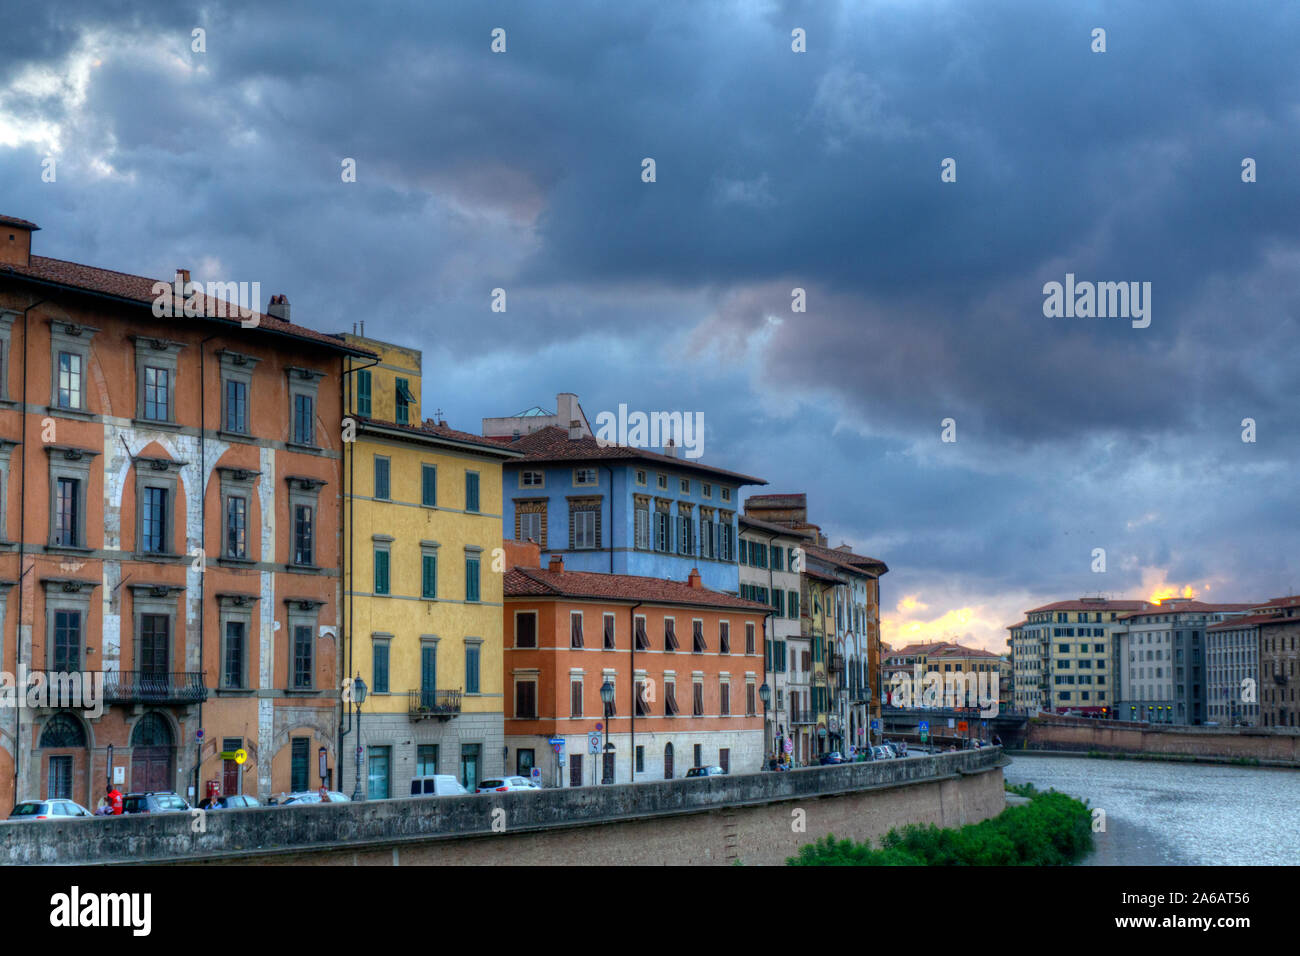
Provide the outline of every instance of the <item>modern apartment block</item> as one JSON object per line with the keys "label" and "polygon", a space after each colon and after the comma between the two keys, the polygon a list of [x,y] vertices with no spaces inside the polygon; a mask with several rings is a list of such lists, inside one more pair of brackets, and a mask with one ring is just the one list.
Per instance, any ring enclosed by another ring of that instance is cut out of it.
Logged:
{"label": "modern apartment block", "polygon": [[[762,638],[768,606],[705,588],[698,573],[691,572],[684,582],[640,576],[567,570],[560,555],[552,555],[544,567],[532,566],[531,557],[517,562],[505,575],[505,660],[507,764],[511,771],[526,775],[536,766],[548,786],[580,786],[682,777],[690,767],[716,765],[732,773],[758,772],[765,751],[759,693],[763,680]],[[601,695],[608,685],[609,701]]]}
{"label": "modern apartment block", "polygon": [[[449,428],[445,421],[423,420],[420,413],[422,365],[418,350],[349,334],[340,339],[377,355],[377,360],[352,362],[346,380],[346,412],[355,425],[355,439],[346,445],[343,473],[346,672],[368,687],[359,720],[362,793],[372,800],[406,794],[413,776],[453,774],[471,791],[480,779],[503,773],[502,616],[502,573],[500,508],[503,464],[519,454],[487,438]],[[355,736],[345,750],[344,788],[350,793],[356,785]],[[354,732],[352,708],[345,716],[347,733]]]}
{"label": "modern apartment block", "polygon": [[1167,598],[1158,605],[1125,615],[1117,622],[1114,632],[1117,643],[1120,691],[1115,705],[1120,719],[1199,725],[1207,719],[1206,629],[1213,624],[1249,615],[1252,604],[1209,604],[1186,598]]}
{"label": "modern apartment block", "polygon": [[[634,447],[599,443],[580,416],[563,428],[550,425],[525,434],[498,435],[494,440],[522,456],[504,464],[503,517],[505,532],[516,540],[537,542],[544,558],[561,555],[568,569],[683,580],[696,569],[709,589],[735,594],[739,586],[736,550],[739,488],[766,482],[761,479],[703,464],[699,461]],[[484,419],[485,427],[499,420]]]}
{"label": "modern apartment block", "polygon": [[241,315],[222,301],[190,294],[191,317],[169,283],[31,254],[34,223],[3,217],[0,230],[0,668],[18,674],[103,676],[102,713],[67,684],[36,708],[5,708],[0,718],[0,802],[62,795],[93,806],[110,778],[123,790],[168,789],[195,796],[211,781],[227,793],[275,793],[318,786],[321,755],[328,783],[337,771],[340,431],[339,377],[345,357],[371,358],[367,352],[290,322],[288,301],[276,295],[266,314]]}

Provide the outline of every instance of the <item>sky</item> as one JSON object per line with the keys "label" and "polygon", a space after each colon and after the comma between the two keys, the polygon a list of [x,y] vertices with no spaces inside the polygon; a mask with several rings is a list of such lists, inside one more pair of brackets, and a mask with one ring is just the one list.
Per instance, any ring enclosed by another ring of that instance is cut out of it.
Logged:
{"label": "sky", "polygon": [[[1297,330],[1300,313],[1300,23],[1291,4],[1159,0],[1135,3],[949,2],[523,2],[262,3],[8,0],[0,45],[0,213],[38,222],[34,253],[165,278],[184,266],[200,281],[253,281],[290,298],[294,321],[322,331],[365,331],[424,351],[423,409],[464,430],[575,391],[589,417],[618,408],[703,414],[704,462],[767,478],[766,492],[807,492],[811,517],[831,539],[889,564],[881,589],[884,640],[960,640],[997,651],[1026,608],[1089,594],[1250,602],[1300,591]],[[1045,283],[1150,282],[1150,320],[1045,315]],[[492,311],[493,289],[505,290],[505,311]]]}

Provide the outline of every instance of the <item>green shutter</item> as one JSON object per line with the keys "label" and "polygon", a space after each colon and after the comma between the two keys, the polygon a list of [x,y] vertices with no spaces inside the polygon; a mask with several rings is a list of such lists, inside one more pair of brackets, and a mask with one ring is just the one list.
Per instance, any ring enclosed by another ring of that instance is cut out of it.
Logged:
{"label": "green shutter", "polygon": [[466,558],[466,602],[476,602],[480,600],[479,575],[480,561],[476,558]]}
{"label": "green shutter", "polygon": [[436,582],[437,578],[436,569],[437,555],[425,554],[422,558],[422,597],[431,599],[436,598]]}
{"label": "green shutter", "polygon": [[363,370],[358,373],[358,386],[357,413],[368,417],[372,414],[371,409],[371,371]]}
{"label": "green shutter", "polygon": [[374,552],[374,594],[385,595],[389,594],[389,551],[376,548]]}
{"label": "green shutter", "polygon": [[472,472],[466,472],[466,511],[471,512],[477,512],[480,510],[479,499],[479,475]]}
{"label": "green shutter", "polygon": [[435,465],[424,464],[422,468],[422,505],[432,507],[436,506],[437,500],[437,470]]}

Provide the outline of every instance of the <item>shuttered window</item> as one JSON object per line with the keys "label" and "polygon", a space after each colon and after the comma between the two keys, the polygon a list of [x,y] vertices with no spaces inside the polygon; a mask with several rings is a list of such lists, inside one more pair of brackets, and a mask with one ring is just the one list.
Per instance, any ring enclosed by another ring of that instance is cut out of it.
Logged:
{"label": "shuttered window", "polygon": [[730,716],[730,692],[729,683],[723,681],[720,685],[720,715],[725,716]]}
{"label": "shuttered window", "polygon": [[675,635],[675,621],[670,618],[666,618],[664,622],[665,636],[665,651],[674,651],[678,649],[678,642]]}
{"label": "shuttered window", "polygon": [[703,622],[696,619],[693,623],[693,653],[704,653],[707,649],[703,632]]}
{"label": "shuttered window", "polygon": [[719,642],[721,654],[730,654],[729,631],[729,622],[720,622],[719,627]]}
{"label": "shuttered window", "polygon": [[669,717],[677,716],[678,712],[678,706],[675,697],[675,683],[670,681],[664,683],[665,705],[665,715]]}
{"label": "shuttered window", "polygon": [[516,719],[535,719],[537,715],[536,710],[536,682],[532,680],[520,680],[516,682],[516,698],[515,715]]}
{"label": "shuttered window", "polygon": [[570,619],[571,623],[571,648],[576,649],[581,649],[584,647],[583,640],[583,618],[581,612],[571,613]]}
{"label": "shuttered window", "polygon": [[579,718],[583,717],[583,681],[579,679],[573,679],[570,685],[571,690],[570,694],[571,700],[571,717],[575,718]]}
{"label": "shuttered window", "polygon": [[751,682],[746,682],[746,716],[755,716],[755,685]]}
{"label": "shuttered window", "polygon": [[436,599],[437,593],[437,555],[430,553],[424,553],[421,562],[422,577],[421,594],[424,599]]}
{"label": "shuttered window", "polygon": [[588,550],[600,548],[601,539],[601,515],[597,505],[573,505],[570,512],[569,548],[575,550]]}
{"label": "shuttered window", "polygon": [[437,470],[435,465],[423,464],[421,473],[422,505],[433,508],[437,503]]}
{"label": "shuttered window", "polygon": [[521,613],[516,616],[516,647],[523,648],[533,648],[537,647],[536,638],[536,630],[537,616],[533,613]]}
{"label": "shuttered window", "polygon": [[746,649],[745,653],[751,655],[755,653],[755,627],[753,623],[746,623]]}
{"label": "shuttered window", "polygon": [[703,683],[698,681],[693,683],[693,715],[697,717],[703,716],[704,712],[703,695]]}
{"label": "shuttered window", "polygon": [[635,710],[635,716],[645,716],[647,712],[645,697],[646,686],[644,681],[638,680],[634,682]]}
{"label": "shuttered window", "polygon": [[[605,614],[603,618],[603,645],[605,650],[614,650],[616,646],[616,641],[615,618],[613,614]],[[644,619],[639,619],[640,634],[644,635]]]}

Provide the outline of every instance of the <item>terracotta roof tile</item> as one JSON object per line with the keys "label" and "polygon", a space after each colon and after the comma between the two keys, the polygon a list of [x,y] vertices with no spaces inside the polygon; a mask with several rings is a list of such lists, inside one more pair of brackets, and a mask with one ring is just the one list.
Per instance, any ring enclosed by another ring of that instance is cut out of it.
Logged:
{"label": "terracotta roof tile", "polygon": [[[40,256],[32,255],[27,267],[9,264],[0,267],[0,277],[7,274],[116,298],[151,307],[155,299],[153,288],[158,281],[171,283],[172,279],[157,279],[128,274]],[[346,353],[374,357],[371,351],[347,344],[336,336],[319,332],[262,313],[253,313],[259,316],[259,325],[244,330],[250,335],[265,331],[286,335]],[[204,316],[199,320],[242,327],[236,307],[227,303],[225,308],[228,318]],[[216,304],[222,301],[203,296],[204,312],[216,311]]]}
{"label": "terracotta roof tile", "polygon": [[1089,599],[1063,601],[1030,609],[1025,614],[1054,611],[1136,611],[1155,606],[1150,602],[1143,600],[1128,600]]}
{"label": "terracotta roof tile", "polygon": [[483,436],[454,429],[427,419],[421,426],[404,425],[354,414],[350,417],[354,418],[360,426],[384,429],[411,434],[412,437],[431,436],[462,444],[475,445],[499,457],[510,456],[512,451]]}
{"label": "terracotta roof tile", "polygon": [[694,588],[684,582],[641,576],[515,567],[506,572],[504,579],[505,597],[560,597],[639,601],[701,607],[728,608],[765,614],[772,611],[771,606],[704,588]]}

